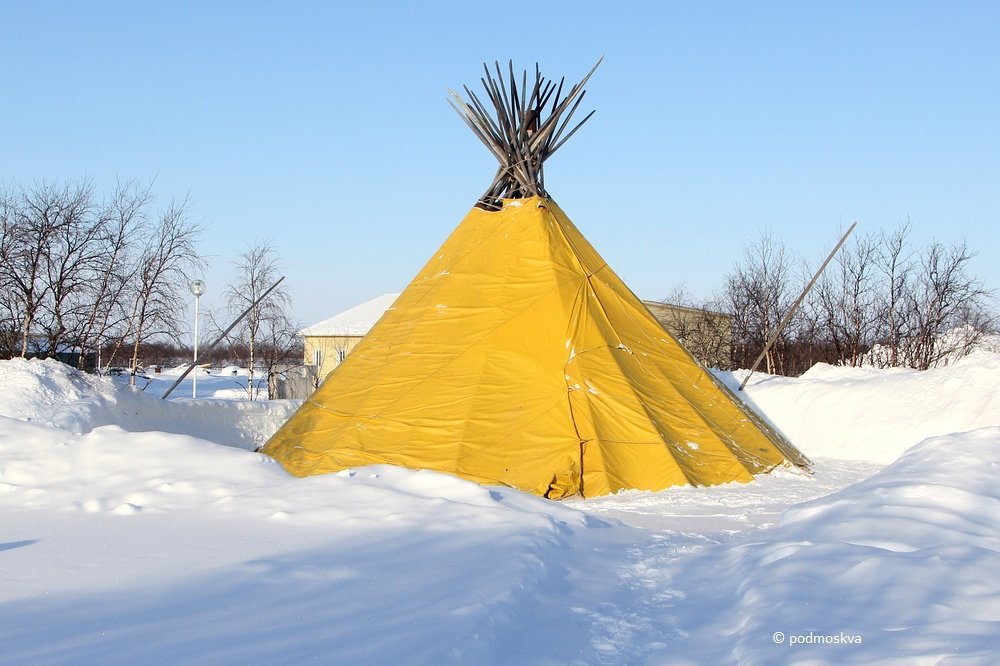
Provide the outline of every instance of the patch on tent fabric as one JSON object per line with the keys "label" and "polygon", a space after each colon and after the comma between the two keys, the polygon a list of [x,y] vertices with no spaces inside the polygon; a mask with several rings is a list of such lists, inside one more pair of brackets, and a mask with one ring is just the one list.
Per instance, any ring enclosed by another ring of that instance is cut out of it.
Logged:
{"label": "patch on tent fabric", "polygon": [[581,479],[578,464],[573,459],[567,459],[565,468],[553,475],[552,479],[543,495],[548,499],[563,499],[578,494],[580,490],[580,483]]}

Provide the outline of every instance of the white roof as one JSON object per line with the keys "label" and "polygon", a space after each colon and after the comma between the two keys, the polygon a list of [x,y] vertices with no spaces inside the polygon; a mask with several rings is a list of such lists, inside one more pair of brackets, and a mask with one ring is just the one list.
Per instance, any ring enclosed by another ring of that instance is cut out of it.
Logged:
{"label": "white roof", "polygon": [[299,334],[303,336],[364,336],[393,303],[400,294],[394,293],[382,295],[327,319],[300,330]]}

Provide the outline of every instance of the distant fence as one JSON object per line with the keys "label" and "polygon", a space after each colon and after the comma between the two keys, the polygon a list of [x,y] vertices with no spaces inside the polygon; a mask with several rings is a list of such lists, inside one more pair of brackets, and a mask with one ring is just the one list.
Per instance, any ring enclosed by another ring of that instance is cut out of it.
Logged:
{"label": "distant fence", "polygon": [[276,399],[305,399],[314,391],[318,384],[318,379],[315,366],[301,365],[294,366],[279,366],[269,375],[269,392]]}

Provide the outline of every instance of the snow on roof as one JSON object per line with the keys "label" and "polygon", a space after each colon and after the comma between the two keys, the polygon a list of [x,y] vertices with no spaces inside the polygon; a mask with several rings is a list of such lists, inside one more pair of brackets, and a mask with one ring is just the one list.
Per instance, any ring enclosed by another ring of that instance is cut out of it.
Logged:
{"label": "snow on roof", "polygon": [[301,330],[298,333],[303,336],[364,336],[390,307],[398,297],[399,293],[391,293],[382,295]]}

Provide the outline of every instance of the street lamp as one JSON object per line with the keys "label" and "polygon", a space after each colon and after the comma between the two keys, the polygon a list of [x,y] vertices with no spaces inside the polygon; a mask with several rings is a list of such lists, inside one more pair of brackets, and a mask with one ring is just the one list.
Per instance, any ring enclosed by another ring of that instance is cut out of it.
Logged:
{"label": "street lamp", "polygon": [[199,304],[200,296],[205,292],[206,286],[205,282],[199,279],[191,280],[189,287],[191,292],[195,296],[194,333],[194,347],[193,354],[194,372],[192,384],[192,398],[196,398],[197,376],[198,347],[199,337],[198,333],[199,315]]}

